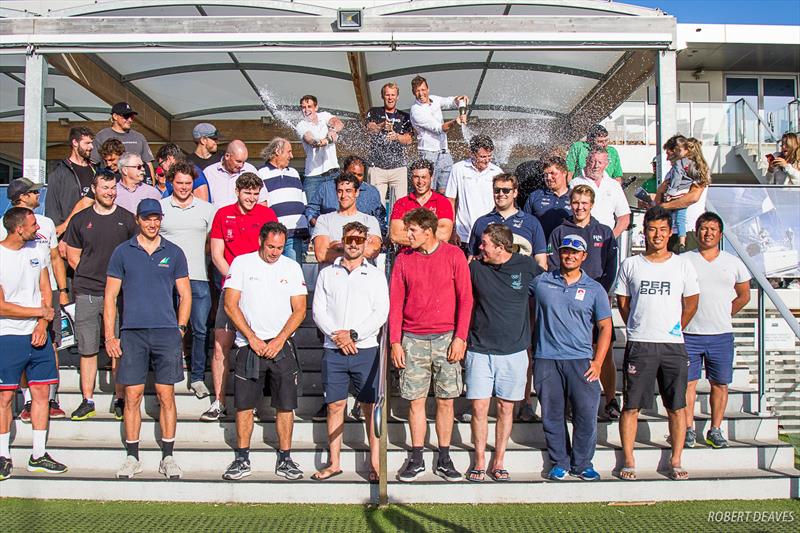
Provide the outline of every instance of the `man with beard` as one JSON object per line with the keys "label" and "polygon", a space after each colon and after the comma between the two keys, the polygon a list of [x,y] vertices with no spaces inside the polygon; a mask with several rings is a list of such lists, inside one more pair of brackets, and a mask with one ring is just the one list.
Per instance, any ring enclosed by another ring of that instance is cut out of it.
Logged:
{"label": "man with beard", "polygon": [[[71,150],[69,157],[60,161],[49,175],[47,180],[48,188],[45,204],[45,214],[52,219],[56,227],[56,233],[60,236],[65,232],[76,205],[82,198],[89,196],[91,201],[91,187],[96,170],[90,159],[94,137],[94,133],[86,127],[75,127],[70,129],[68,140]],[[87,205],[92,205],[90,200]]]}

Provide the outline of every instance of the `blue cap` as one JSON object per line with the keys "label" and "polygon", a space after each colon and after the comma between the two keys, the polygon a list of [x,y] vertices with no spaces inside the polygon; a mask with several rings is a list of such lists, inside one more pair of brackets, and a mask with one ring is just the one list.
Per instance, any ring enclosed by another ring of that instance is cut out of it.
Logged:
{"label": "blue cap", "polygon": [[140,201],[137,207],[137,217],[143,218],[155,214],[163,217],[163,211],[160,202],[151,198],[147,198]]}
{"label": "blue cap", "polygon": [[578,251],[587,252],[588,247],[586,241],[580,236],[575,234],[571,234],[564,237],[559,245],[559,249],[569,248]]}

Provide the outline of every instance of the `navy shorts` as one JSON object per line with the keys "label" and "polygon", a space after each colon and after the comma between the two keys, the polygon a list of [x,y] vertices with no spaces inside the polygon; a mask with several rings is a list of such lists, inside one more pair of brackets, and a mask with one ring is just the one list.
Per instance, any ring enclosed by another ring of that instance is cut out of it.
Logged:
{"label": "navy shorts", "polygon": [[182,356],[182,339],[178,328],[149,328],[147,329],[123,329],[120,335],[122,354],[118,366],[116,382],[123,385],[140,385],[145,384],[151,361],[154,371],[156,384],[171,385],[180,382],[184,379]]}
{"label": "navy shorts", "polygon": [[700,379],[703,366],[705,367],[705,375],[708,380],[720,384],[730,384],[733,380],[734,338],[733,332],[711,335],[684,334],[684,341],[689,360],[688,381],[695,381]]}
{"label": "navy shorts", "polygon": [[377,398],[380,360],[377,354],[378,347],[359,348],[355,355],[344,355],[339,349],[324,348],[323,353],[321,373],[325,404],[345,400],[348,396],[349,387],[352,382],[355,398],[362,403],[375,403]]}
{"label": "navy shorts", "polygon": [[655,384],[657,383],[663,404],[669,410],[683,409],[686,405],[686,396],[688,369],[688,359],[683,343],[658,343],[629,341],[626,346],[623,367],[623,409],[651,409],[654,405]]}
{"label": "navy shorts", "polygon": [[19,385],[22,372],[25,371],[29,385],[44,385],[57,384],[59,380],[55,360],[55,356],[49,336],[43,346],[35,347],[31,345],[32,335],[1,335],[0,340],[0,390],[15,390]]}

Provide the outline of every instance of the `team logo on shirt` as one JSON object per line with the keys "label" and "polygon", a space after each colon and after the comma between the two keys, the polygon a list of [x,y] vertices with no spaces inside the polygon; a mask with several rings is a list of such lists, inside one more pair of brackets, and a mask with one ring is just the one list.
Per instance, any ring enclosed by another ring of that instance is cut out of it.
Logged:
{"label": "team logo on shirt", "polygon": [[634,375],[638,372],[637,371],[636,367],[632,364],[629,363],[628,366],[628,374],[633,375]]}
{"label": "team logo on shirt", "polygon": [[669,332],[670,335],[673,336],[680,337],[681,335],[681,326],[680,322],[677,322]]}
{"label": "team logo on shirt", "polygon": [[31,260],[30,258],[30,263],[31,267],[36,268],[40,266],[40,261],[36,258],[32,258]]}
{"label": "team logo on shirt", "polygon": [[170,258],[168,257],[164,257],[158,264],[159,268],[160,267],[168,268],[170,265]]}
{"label": "team logo on shirt", "polygon": [[522,287],[522,276],[521,272],[516,274],[511,274],[511,288],[517,290],[521,289]]}
{"label": "team logo on shirt", "polygon": [[91,221],[87,224],[86,229],[92,229],[93,225]]}
{"label": "team logo on shirt", "polygon": [[592,239],[596,242],[601,242],[602,244],[603,238],[603,237],[604,236],[595,234],[596,235],[592,235]]}
{"label": "team logo on shirt", "polygon": [[654,295],[671,295],[671,283],[667,281],[655,281],[643,280],[640,285],[639,294]]}
{"label": "team logo on shirt", "polygon": [[285,278],[283,278],[279,280],[279,283],[284,284],[288,284],[288,280]]}
{"label": "team logo on shirt", "polygon": [[585,297],[586,291],[586,290],[582,288],[578,288],[576,292],[575,299],[579,301],[583,301]]}
{"label": "team logo on shirt", "polygon": [[512,221],[512,226],[515,228],[521,228],[523,223],[523,219],[519,218],[521,219],[516,219]]}

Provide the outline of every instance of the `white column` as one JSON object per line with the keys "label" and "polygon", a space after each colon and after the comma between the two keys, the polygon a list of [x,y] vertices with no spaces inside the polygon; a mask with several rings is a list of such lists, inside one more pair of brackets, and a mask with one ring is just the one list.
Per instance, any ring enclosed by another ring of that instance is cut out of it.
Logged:
{"label": "white column", "polygon": [[677,90],[676,51],[672,50],[658,51],[656,70],[656,93],[657,97],[656,108],[656,133],[657,174],[659,183],[667,172],[663,167],[665,160],[662,147],[665,141],[677,133]]}
{"label": "white column", "polygon": [[35,182],[43,183],[45,179],[46,163],[46,111],[43,98],[47,75],[48,64],[44,57],[32,50],[26,57],[25,80],[23,159],[23,176]]}

